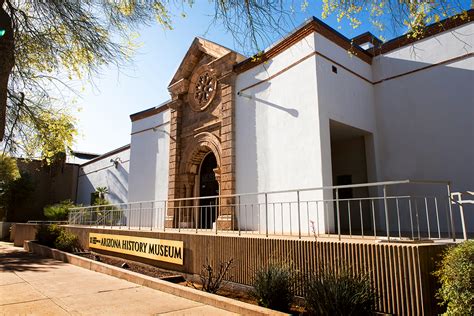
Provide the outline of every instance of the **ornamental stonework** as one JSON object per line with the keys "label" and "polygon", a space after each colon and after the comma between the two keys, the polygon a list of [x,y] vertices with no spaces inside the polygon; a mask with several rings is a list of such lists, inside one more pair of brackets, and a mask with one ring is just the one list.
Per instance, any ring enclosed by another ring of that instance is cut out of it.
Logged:
{"label": "ornamental stonework", "polygon": [[[184,213],[176,212],[176,208],[184,206],[178,203],[200,203],[196,201],[173,201],[177,199],[200,197],[200,171],[201,165],[207,155],[212,153],[216,159],[216,166],[213,170],[218,184],[218,194],[222,196],[228,196],[235,193],[234,115],[235,77],[233,66],[244,58],[236,53],[208,41],[196,38],[168,87],[172,98],[170,105],[170,158],[168,194],[169,201],[166,219],[166,227],[196,227],[199,218],[196,214],[184,211]],[[218,229],[230,229],[237,226],[234,207],[235,201],[228,197],[219,199],[219,205],[216,209],[216,219],[215,224]]]}
{"label": "ornamental stonework", "polygon": [[189,104],[194,111],[204,111],[214,99],[217,89],[217,79],[214,71],[207,65],[203,65],[196,70],[191,78],[188,96],[188,100]]}

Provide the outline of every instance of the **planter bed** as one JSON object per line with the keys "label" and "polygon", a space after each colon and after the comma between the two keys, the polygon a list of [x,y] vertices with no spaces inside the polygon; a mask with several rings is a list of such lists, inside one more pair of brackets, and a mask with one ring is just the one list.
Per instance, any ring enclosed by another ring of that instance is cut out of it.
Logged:
{"label": "planter bed", "polygon": [[[77,254],[82,257],[116,267],[116,268],[123,269],[121,265],[125,263],[129,266],[125,270],[131,271],[177,284],[201,291],[201,284],[198,276],[194,275],[181,274],[177,272],[163,269],[147,264],[121,258],[94,252],[85,252]],[[250,287],[230,282],[217,291],[217,295],[258,306],[256,299],[249,295]],[[304,308],[294,305],[291,310],[293,315],[303,315]]]}
{"label": "planter bed", "polygon": [[[120,258],[92,252],[77,253],[76,255],[92,260],[113,266],[152,277],[158,278],[169,281],[183,279],[185,278],[182,275],[175,272],[163,269],[149,265],[137,262],[130,260]],[[122,264],[126,264],[129,266],[126,268],[122,268]],[[179,283],[178,281],[173,283]]]}

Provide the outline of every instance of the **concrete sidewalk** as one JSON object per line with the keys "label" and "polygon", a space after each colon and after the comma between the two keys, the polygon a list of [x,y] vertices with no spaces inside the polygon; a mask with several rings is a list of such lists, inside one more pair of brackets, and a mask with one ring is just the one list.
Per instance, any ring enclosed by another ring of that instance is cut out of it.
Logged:
{"label": "concrete sidewalk", "polygon": [[47,259],[25,252],[22,248],[14,247],[9,244],[0,242],[0,315],[166,315],[237,315],[227,311],[145,287],[123,280],[51,259]]}

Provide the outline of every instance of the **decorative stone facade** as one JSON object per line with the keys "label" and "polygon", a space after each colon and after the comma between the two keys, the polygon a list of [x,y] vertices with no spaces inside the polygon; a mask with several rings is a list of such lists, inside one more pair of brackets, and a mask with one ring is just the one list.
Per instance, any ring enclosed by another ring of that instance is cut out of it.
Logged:
{"label": "decorative stone facade", "polygon": [[[214,154],[218,167],[214,169],[215,177],[219,184],[219,195],[223,196],[235,194],[235,161],[234,146],[235,136],[233,124],[234,118],[234,88],[235,74],[232,67],[244,58],[240,55],[223,47],[202,39],[195,39],[168,88],[171,94],[172,100],[170,104],[171,114],[170,137],[169,200],[166,227],[195,227],[196,216],[189,212],[184,212],[183,207],[195,205],[196,201],[176,201],[176,199],[199,197],[198,181],[200,165],[206,155],[210,152]],[[220,198],[217,214],[217,229],[230,229],[236,226],[231,205],[233,202],[231,198]],[[175,211],[179,207],[179,212]]]}

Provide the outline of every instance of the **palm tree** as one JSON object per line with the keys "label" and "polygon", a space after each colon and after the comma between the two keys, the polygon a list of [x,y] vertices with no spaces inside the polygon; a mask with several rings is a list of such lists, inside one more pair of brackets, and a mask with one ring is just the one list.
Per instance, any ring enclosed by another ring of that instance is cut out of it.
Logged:
{"label": "palm tree", "polygon": [[104,200],[105,199],[105,195],[109,193],[108,188],[104,186],[105,187],[97,187],[95,190],[96,196],[100,199]]}

